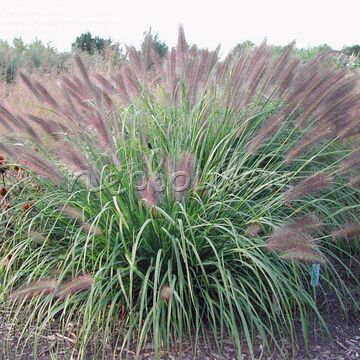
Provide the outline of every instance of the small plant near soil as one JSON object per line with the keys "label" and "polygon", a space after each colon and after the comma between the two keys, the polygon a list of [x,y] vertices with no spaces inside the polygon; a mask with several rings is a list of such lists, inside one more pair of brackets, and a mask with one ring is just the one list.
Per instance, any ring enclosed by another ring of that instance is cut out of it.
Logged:
{"label": "small plant near soil", "polygon": [[76,320],[80,353],[83,357],[88,343],[100,338],[103,346],[112,346],[123,352],[135,343],[138,354],[146,342],[152,341],[157,352],[175,346],[190,335],[195,350],[201,338],[213,333],[220,350],[224,337],[231,337],[239,353],[246,343],[252,355],[254,339],[259,335],[267,348],[276,345],[281,349],[283,334],[295,338],[295,321],[300,320],[305,331],[310,316],[316,316],[325,328],[309,283],[311,263],[322,263],[321,284],[330,287],[340,299],[352,297],[340,280],[336,268],[349,252],[355,249],[359,232],[359,184],[360,148],[352,140],[360,132],[358,79],[342,70],[327,69],[324,53],[303,65],[291,56],[292,43],[276,58],[266,43],[249,51],[232,54],[221,62],[217,53],[189,46],[180,28],[178,44],[162,61],[148,38],[141,51],[131,49],[118,74],[108,79],[87,72],[80,57],[76,57],[79,74],[60,78],[63,97],[52,95],[52,90],[22,74],[22,80],[49,112],[52,120],[0,107],[1,125],[9,134],[0,145],[2,161],[22,167],[27,175],[16,182],[16,189],[7,188],[8,205],[1,213],[1,255],[4,259],[1,274],[4,300],[20,319],[26,314],[25,328],[35,325],[39,335],[55,319],[64,329]]}

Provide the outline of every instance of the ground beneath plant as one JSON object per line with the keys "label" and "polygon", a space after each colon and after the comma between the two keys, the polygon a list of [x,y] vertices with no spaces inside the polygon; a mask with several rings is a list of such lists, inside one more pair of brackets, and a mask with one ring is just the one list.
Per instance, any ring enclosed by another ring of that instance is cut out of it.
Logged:
{"label": "ground beneath plant", "polygon": [[[360,314],[349,314],[348,320],[342,315],[340,310],[333,309],[334,311],[325,317],[332,337],[325,336],[321,331],[318,324],[313,324],[309,339],[308,352],[301,339],[301,330],[298,329],[299,342],[295,347],[296,355],[292,355],[293,351],[292,347],[289,341],[285,347],[285,354],[279,354],[275,352],[271,355],[264,355],[261,343],[256,344],[255,350],[257,359],[264,359],[283,360],[287,359],[312,360],[326,360],[330,359],[335,360],[351,360],[360,359]],[[38,358],[42,360],[53,359],[76,359],[78,355],[76,347],[76,338],[72,337],[70,333],[65,335],[55,332],[44,337],[42,343],[36,351]],[[211,344],[203,342],[198,347],[196,357],[192,353],[190,341],[182,343],[182,353],[172,352],[163,354],[162,359],[201,360],[224,360],[237,359],[236,351],[230,340],[224,343],[223,350],[221,354],[217,351],[215,343]],[[22,359],[26,360],[35,358],[34,351],[30,345],[25,347],[21,354],[13,350],[17,344],[17,340],[20,336],[20,330],[10,333],[3,322],[0,332],[1,342],[3,348],[0,358],[4,360]],[[151,344],[147,344],[140,355],[140,359],[154,359],[154,352]],[[130,349],[127,354],[129,358],[134,358],[135,354],[135,349]],[[98,356],[92,355],[91,352],[87,355],[87,359],[98,359]],[[243,356],[244,359],[251,359],[245,350]],[[64,350],[53,351],[57,348]],[[5,349],[4,345],[5,341],[7,345]],[[123,357],[117,357],[118,360]],[[111,355],[108,359],[112,359]]]}
{"label": "ground beneath plant", "polygon": [[[255,346],[256,359],[267,360],[288,360],[292,359],[301,360],[351,360],[360,359],[360,313],[349,297],[349,302],[345,304],[347,310],[344,314],[336,297],[333,292],[329,291],[318,297],[319,308],[328,326],[331,336],[324,334],[318,322],[312,322],[310,330],[310,334],[308,338],[308,347],[305,346],[300,325],[297,329],[298,342],[292,345],[289,340],[284,339],[285,344],[283,354],[274,350],[271,354],[266,354],[263,346],[259,339]],[[45,335],[36,350],[32,348],[31,344],[24,344],[20,342],[21,352],[13,350],[18,347],[21,331],[9,321],[6,313],[0,319],[0,360],[7,360],[23,359],[27,360],[36,358],[41,360],[60,359],[77,359],[78,353],[76,346],[77,341],[75,333],[70,328],[65,334],[57,331],[55,324],[52,332]],[[238,359],[235,349],[231,341],[224,341],[221,353],[217,349],[215,342],[201,341],[194,356],[191,345],[191,339],[183,340],[181,353],[174,351],[161,354],[161,359],[178,360],[223,360]],[[360,288],[349,279],[345,279],[346,285],[350,287],[353,298],[360,304]],[[145,346],[140,354],[140,359],[154,359],[154,349],[150,343]],[[135,351],[136,343],[133,348],[128,349],[127,353],[122,356],[118,355],[115,359],[135,358]],[[95,355],[90,350],[86,356],[87,360],[100,359],[102,355]],[[243,349],[243,359],[250,359],[250,355],[246,349]],[[359,280],[360,277],[360,269],[357,263],[357,268],[353,269]],[[105,359],[114,359],[113,355],[108,355]]]}

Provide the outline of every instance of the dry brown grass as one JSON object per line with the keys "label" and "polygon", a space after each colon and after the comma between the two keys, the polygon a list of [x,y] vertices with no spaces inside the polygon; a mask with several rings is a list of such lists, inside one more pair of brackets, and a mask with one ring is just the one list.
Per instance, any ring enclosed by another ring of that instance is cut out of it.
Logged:
{"label": "dry brown grass", "polygon": [[[53,115],[46,109],[39,102],[30,91],[18,77],[16,82],[13,84],[8,84],[4,82],[0,82],[0,98],[2,103],[11,111],[15,113],[30,113],[34,115],[42,117],[43,116],[48,117]],[[56,85],[58,81],[56,75],[46,76],[34,76],[33,74],[32,79],[38,80],[42,83],[46,83],[49,87],[55,91],[60,88]],[[4,135],[4,130],[0,125],[0,135]]]}

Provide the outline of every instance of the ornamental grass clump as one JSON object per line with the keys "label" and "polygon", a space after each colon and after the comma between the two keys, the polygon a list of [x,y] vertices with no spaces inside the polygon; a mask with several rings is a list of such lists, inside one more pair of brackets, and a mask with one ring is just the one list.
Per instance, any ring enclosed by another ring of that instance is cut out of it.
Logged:
{"label": "ornamental grass clump", "polygon": [[[88,73],[79,56],[75,58],[79,73],[60,78],[62,96],[56,96],[41,83],[21,74],[22,81],[49,112],[49,118],[16,113],[15,109],[0,108],[0,123],[8,135],[0,144],[1,155],[26,173],[6,194],[11,197],[11,207],[1,212],[1,257],[11,256],[10,264],[1,270],[4,300],[19,316],[26,314],[26,326],[36,325],[39,332],[56,319],[61,326],[76,322],[80,356],[85,356],[87,344],[100,338],[102,347],[126,354],[131,347],[137,355],[149,340],[157,352],[177,346],[190,337],[194,352],[201,340],[213,334],[220,351],[224,338],[231,338],[240,354],[245,343],[254,357],[252,343],[259,335],[268,350],[275,344],[280,349],[285,335],[295,339],[295,320],[299,318],[306,331],[310,315],[317,317],[325,327],[309,284],[311,263],[323,263],[321,283],[336,289],[337,267],[349,251],[358,249],[357,239],[350,242],[332,241],[357,235],[359,227],[351,225],[359,215],[359,189],[353,185],[358,166],[352,139],[360,132],[358,112],[360,97],[356,75],[327,67],[328,54],[322,54],[305,64],[291,57],[292,43],[276,58],[266,43],[250,51],[231,54],[222,61],[216,51],[203,50],[188,44],[180,28],[178,45],[162,60],[152,48],[150,37],[140,51],[131,48],[119,71],[108,78]],[[350,292],[342,285],[336,293],[340,300]],[[26,212],[21,210],[26,202],[32,205]]]}

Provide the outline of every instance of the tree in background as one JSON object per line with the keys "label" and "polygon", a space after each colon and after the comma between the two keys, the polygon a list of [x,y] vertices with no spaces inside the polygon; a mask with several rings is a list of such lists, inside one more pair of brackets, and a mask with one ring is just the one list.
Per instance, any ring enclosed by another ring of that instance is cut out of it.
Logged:
{"label": "tree in background", "polygon": [[343,52],[347,55],[359,56],[360,54],[360,45],[352,45],[354,46],[349,46],[344,48]]}
{"label": "tree in background", "polygon": [[103,52],[105,48],[106,47],[111,45],[113,40],[109,39],[105,39],[101,38],[98,36],[93,37],[91,33],[90,32],[86,32],[78,36],[72,46],[73,49],[78,49],[81,51],[86,52],[92,55],[96,52]]}
{"label": "tree in background", "polygon": [[168,47],[167,44],[159,39],[158,34],[156,34],[153,38],[153,46],[154,48],[158,53],[161,58],[163,58],[167,55],[168,51]]}
{"label": "tree in background", "polygon": [[245,51],[246,52],[250,51],[251,50],[255,47],[255,44],[251,41],[248,40],[241,43],[239,43],[233,48],[232,52],[233,54],[237,54]]}

